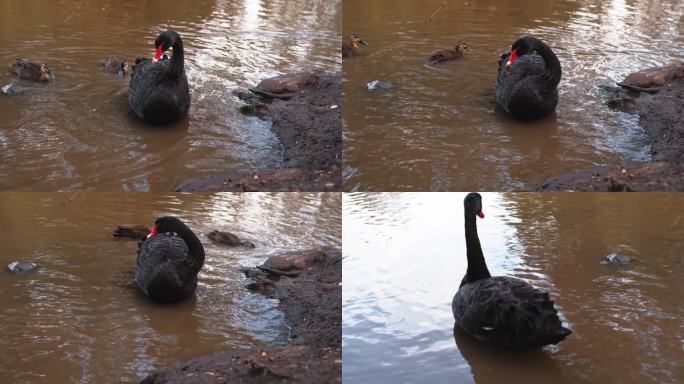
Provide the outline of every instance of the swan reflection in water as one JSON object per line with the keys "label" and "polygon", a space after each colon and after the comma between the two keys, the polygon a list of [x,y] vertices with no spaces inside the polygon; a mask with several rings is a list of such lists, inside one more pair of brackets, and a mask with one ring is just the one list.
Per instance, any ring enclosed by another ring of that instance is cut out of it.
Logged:
{"label": "swan reflection in water", "polygon": [[474,382],[479,384],[490,383],[494,384],[507,383],[546,384],[550,383],[559,384],[577,383],[576,378],[570,379],[564,376],[560,367],[548,352],[540,348],[523,349],[507,348],[502,348],[480,342],[470,336],[458,327],[454,327],[453,332],[455,343],[463,358],[469,364]]}

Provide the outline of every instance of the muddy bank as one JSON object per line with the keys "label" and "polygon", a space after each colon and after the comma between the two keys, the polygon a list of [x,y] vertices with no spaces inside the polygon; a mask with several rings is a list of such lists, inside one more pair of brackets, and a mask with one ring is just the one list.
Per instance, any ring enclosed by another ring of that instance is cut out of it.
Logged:
{"label": "muddy bank", "polygon": [[224,174],[188,180],[173,190],[182,192],[203,191],[338,191],[341,185],[341,154],[342,138],[341,101],[341,73],[306,72],[285,75],[263,81],[258,85],[247,90],[238,90],[233,93],[246,104],[240,108],[244,113],[272,121],[271,129],[279,139],[283,147],[283,168],[279,169],[245,173]]}
{"label": "muddy bank", "polygon": [[143,384],[176,383],[192,384],[207,383],[341,383],[342,360],[341,355],[341,250],[326,248],[286,253],[272,257],[259,267],[242,269],[249,279],[247,287],[251,290],[279,299],[279,306],[291,328],[290,339],[292,345],[285,347],[269,347],[258,350],[235,350],[198,358],[180,364],[173,368],[155,372],[143,380]]}
{"label": "muddy bank", "polygon": [[651,146],[652,161],[648,163],[631,163],[618,166],[602,166],[570,172],[547,180],[538,187],[537,191],[562,191],[566,190],[587,191],[684,191],[684,109],[680,107],[684,104],[684,63],[674,63],[664,67],[648,69],[631,74],[621,83],[619,88],[609,90],[608,105],[614,109],[639,115],[639,124],[647,132]]}

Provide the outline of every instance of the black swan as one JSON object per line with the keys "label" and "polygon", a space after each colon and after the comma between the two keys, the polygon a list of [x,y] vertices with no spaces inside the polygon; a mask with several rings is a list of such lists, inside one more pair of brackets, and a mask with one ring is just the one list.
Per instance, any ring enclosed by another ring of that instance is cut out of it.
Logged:
{"label": "black swan", "polygon": [[502,56],[496,86],[496,97],[497,101],[505,111],[518,120],[532,120],[544,117],[552,113],[556,108],[558,101],[558,86],[562,73],[560,62],[550,47],[540,40],[533,37],[526,36],[516,41],[513,45],[510,53]]}
{"label": "black swan", "polygon": [[428,65],[433,65],[442,62],[454,60],[461,58],[469,51],[466,41],[459,40],[453,49],[438,50],[431,54],[427,62]]}
{"label": "black swan", "polygon": [[157,219],[150,233],[140,247],[135,267],[135,280],[142,291],[154,301],[166,303],[182,301],[195,291],[198,281],[198,273],[203,265],[205,257],[204,249],[200,241],[194,233],[178,218],[168,216]]}
{"label": "black swan", "polygon": [[357,34],[353,34],[349,37],[349,41],[344,41],[342,45],[342,58],[358,55],[360,52],[360,44],[368,46],[368,43]]}
{"label": "black swan", "polygon": [[[183,44],[180,35],[174,31],[169,30],[162,33],[155,40],[156,53],[153,59],[137,60],[131,77],[128,95],[129,105],[136,115],[149,124],[159,125],[172,123],[178,121],[188,112],[190,105],[190,99],[188,83],[184,68]],[[164,52],[172,47],[173,54],[170,60],[161,60]]]}
{"label": "black swan", "polygon": [[559,343],[572,332],[563,326],[554,305],[547,292],[542,292],[526,282],[516,278],[501,276],[492,277],[487,268],[477,233],[476,216],[483,218],[481,196],[477,193],[469,193],[464,200],[466,242],[468,266],[467,271],[452,302],[452,308],[456,326],[480,341],[504,347],[536,347]]}

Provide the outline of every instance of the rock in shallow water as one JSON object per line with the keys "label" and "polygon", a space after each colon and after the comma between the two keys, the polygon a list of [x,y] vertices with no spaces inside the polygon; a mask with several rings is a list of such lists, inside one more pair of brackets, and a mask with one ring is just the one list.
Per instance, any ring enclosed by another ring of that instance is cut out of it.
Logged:
{"label": "rock in shallow water", "polygon": [[14,261],[8,265],[8,270],[15,274],[24,274],[38,269],[38,265],[32,262],[22,261]]}
{"label": "rock in shallow water", "polygon": [[369,91],[381,90],[385,90],[392,89],[394,85],[390,82],[383,81],[379,80],[375,80],[368,83],[367,87]]}
{"label": "rock in shallow water", "polygon": [[600,263],[603,265],[625,265],[630,263],[632,259],[628,256],[622,254],[616,253],[611,253],[603,258]]}

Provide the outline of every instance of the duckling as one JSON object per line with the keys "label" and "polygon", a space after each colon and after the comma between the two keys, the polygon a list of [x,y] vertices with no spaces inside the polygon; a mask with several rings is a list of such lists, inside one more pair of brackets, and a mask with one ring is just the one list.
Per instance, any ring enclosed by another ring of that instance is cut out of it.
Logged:
{"label": "duckling", "polygon": [[119,225],[113,232],[112,236],[116,238],[129,238],[137,240],[144,240],[151,231],[148,227],[143,225],[137,224],[131,224],[127,225]]}
{"label": "duckling", "polygon": [[54,76],[50,68],[47,64],[30,62],[22,59],[17,59],[16,62],[10,65],[10,72],[12,73],[21,79],[39,82],[47,82],[53,79]]}
{"label": "duckling", "polygon": [[118,57],[111,55],[101,62],[101,71],[109,73],[114,74],[118,76],[122,76],[126,75],[129,71],[129,67],[127,61]]}
{"label": "duckling", "polygon": [[352,34],[350,37],[348,42],[343,42],[342,47],[342,58],[346,57],[358,55],[360,52],[360,44],[368,46],[368,43],[357,34]]}
{"label": "duckling", "polygon": [[439,50],[433,53],[428,60],[428,64],[431,65],[442,62],[454,60],[463,57],[469,50],[466,42],[462,41],[458,41],[454,49]]}
{"label": "duckling", "polygon": [[252,242],[248,241],[244,241],[234,234],[232,233],[215,230],[207,234],[208,238],[213,241],[224,245],[233,247],[236,246],[245,246],[251,248],[255,248],[255,246]]}

